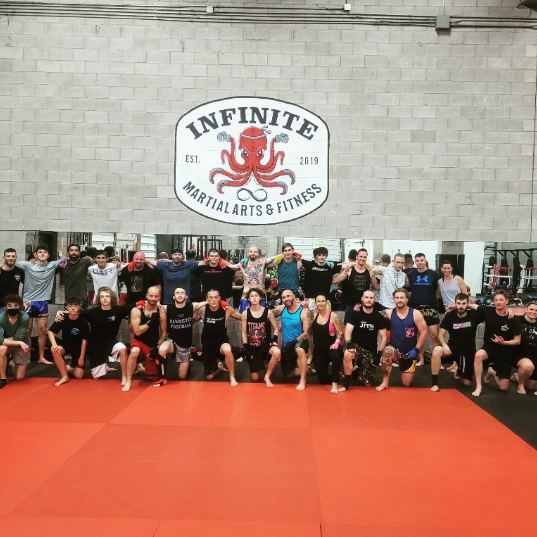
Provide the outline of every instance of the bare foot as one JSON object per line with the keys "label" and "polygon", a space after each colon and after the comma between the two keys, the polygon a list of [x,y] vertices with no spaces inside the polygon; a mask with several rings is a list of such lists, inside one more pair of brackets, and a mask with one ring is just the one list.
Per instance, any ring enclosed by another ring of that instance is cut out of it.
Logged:
{"label": "bare foot", "polygon": [[306,386],[305,382],[301,382],[297,385],[296,390],[300,391],[305,390]]}
{"label": "bare foot", "polygon": [[236,381],[235,377],[230,377],[230,385],[233,387],[238,386],[238,382]]}
{"label": "bare foot", "polygon": [[339,387],[338,390],[338,392],[344,392],[348,390],[346,388],[342,386],[343,387]]}
{"label": "bare foot", "polygon": [[70,380],[68,376],[64,376],[66,377],[62,377],[60,380],[55,383],[55,386],[61,386],[61,385],[66,383]]}
{"label": "bare foot", "polygon": [[71,366],[70,365],[66,365],[66,370],[68,374],[73,374],[74,368]]}
{"label": "bare foot", "polygon": [[138,373],[145,374],[145,368],[142,363],[139,363],[137,366],[135,373]]}
{"label": "bare foot", "polygon": [[519,374],[515,373],[512,375],[511,376],[509,380],[513,382],[518,383],[518,375]]}
{"label": "bare foot", "polygon": [[519,383],[517,390],[517,393],[525,395],[526,393],[526,391],[524,385],[520,385]]}
{"label": "bare foot", "polygon": [[451,366],[447,368],[447,371],[452,372],[458,371],[457,370],[458,368],[456,364],[452,364]]}
{"label": "bare foot", "polygon": [[484,382],[489,384],[493,376],[495,376],[495,371],[491,368],[489,367],[486,374],[485,373]]}
{"label": "bare foot", "polygon": [[376,387],[376,391],[382,391],[388,389],[388,383],[383,382],[378,386]]}
{"label": "bare foot", "polygon": [[105,364],[105,369],[106,373],[115,371],[115,369],[109,366],[107,365],[109,364]]}
{"label": "bare foot", "polygon": [[264,380],[267,388],[271,388],[274,387],[274,386],[270,379],[267,375],[265,375]]}
{"label": "bare foot", "polygon": [[424,361],[423,361],[419,361],[421,362],[416,363],[416,367],[420,367],[426,364],[425,363]]}
{"label": "bare foot", "polygon": [[51,365],[54,363],[51,361],[49,361],[44,358],[39,358],[38,363],[40,364],[47,365]]}
{"label": "bare foot", "polygon": [[238,363],[242,363],[244,360],[245,359],[242,356],[238,357],[235,361]]}
{"label": "bare foot", "polygon": [[332,387],[330,391],[331,394],[337,394],[339,392],[337,384],[332,384]]}
{"label": "bare foot", "polygon": [[225,365],[224,362],[219,362],[218,365],[218,370],[221,371],[228,372],[228,370]]}
{"label": "bare foot", "polygon": [[473,393],[472,391],[472,396],[476,397],[480,396],[482,389],[482,387],[476,387],[476,389]]}
{"label": "bare foot", "polygon": [[122,377],[121,386],[125,386],[127,384],[127,380],[126,377]]}
{"label": "bare foot", "polygon": [[131,382],[129,381],[127,381],[123,386],[121,390],[124,392],[127,392],[131,390]]}
{"label": "bare foot", "polygon": [[307,371],[307,375],[316,374],[316,370],[313,367],[309,366],[308,365]]}
{"label": "bare foot", "polygon": [[166,379],[162,379],[157,382],[156,381],[153,385],[154,388],[158,388],[168,383]]}
{"label": "bare foot", "polygon": [[438,392],[439,390],[439,386],[437,385],[435,385],[431,387],[431,391],[434,392]]}

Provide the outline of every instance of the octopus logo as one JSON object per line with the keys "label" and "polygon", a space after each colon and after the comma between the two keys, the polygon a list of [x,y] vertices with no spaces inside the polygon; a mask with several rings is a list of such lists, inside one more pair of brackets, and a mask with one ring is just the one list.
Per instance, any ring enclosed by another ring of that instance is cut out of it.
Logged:
{"label": "octopus logo", "polygon": [[179,120],[176,130],[176,151],[175,188],[178,199],[189,208],[205,216],[221,221],[236,224],[270,224],[297,219],[310,213],[320,207],[328,197],[328,159],[329,137],[328,128],[322,119],[297,105],[271,99],[239,97],[209,103],[192,110]]}

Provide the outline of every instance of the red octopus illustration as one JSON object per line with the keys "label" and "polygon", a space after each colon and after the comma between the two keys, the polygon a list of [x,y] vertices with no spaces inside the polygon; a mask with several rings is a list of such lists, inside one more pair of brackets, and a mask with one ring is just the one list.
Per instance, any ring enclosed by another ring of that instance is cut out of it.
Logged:
{"label": "red octopus illustration", "polygon": [[231,141],[231,151],[223,150],[221,154],[222,161],[225,165],[227,159],[231,171],[221,168],[214,168],[210,173],[210,180],[213,185],[217,174],[229,178],[218,181],[217,190],[222,195],[224,187],[240,187],[248,183],[251,177],[262,187],[278,187],[282,189],[281,195],[287,194],[288,185],[282,181],[275,181],[278,177],[289,176],[291,185],[295,183],[295,174],[292,170],[286,169],[276,172],[274,170],[278,163],[283,164],[285,153],[281,151],[275,153],[274,146],[276,142],[288,142],[288,136],[284,134],[272,138],[270,145],[270,155],[267,163],[262,163],[267,147],[267,130],[256,127],[248,127],[240,135],[238,148],[244,163],[240,163],[235,155],[236,151],[236,140],[224,132],[218,134],[218,141]]}

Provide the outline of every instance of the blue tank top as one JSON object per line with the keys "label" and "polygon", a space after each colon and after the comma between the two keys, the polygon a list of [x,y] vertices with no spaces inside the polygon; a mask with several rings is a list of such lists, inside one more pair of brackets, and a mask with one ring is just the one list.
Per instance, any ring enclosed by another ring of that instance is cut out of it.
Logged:
{"label": "blue tank top", "polygon": [[408,314],[404,319],[400,319],[395,308],[393,308],[390,320],[391,323],[390,344],[398,349],[401,353],[405,354],[415,347],[417,343],[417,328],[414,321],[414,308],[409,308]]}
{"label": "blue tank top", "polygon": [[298,291],[299,283],[297,263],[296,259],[294,259],[289,263],[285,262],[284,260],[280,262],[277,269],[278,275],[278,289],[281,293],[285,290],[291,290],[296,294]]}
{"label": "blue tank top", "polygon": [[282,346],[285,346],[289,342],[294,340],[301,334],[303,333],[303,325],[300,317],[303,308],[301,305],[295,313],[289,313],[287,307],[285,307],[281,315],[282,337]]}

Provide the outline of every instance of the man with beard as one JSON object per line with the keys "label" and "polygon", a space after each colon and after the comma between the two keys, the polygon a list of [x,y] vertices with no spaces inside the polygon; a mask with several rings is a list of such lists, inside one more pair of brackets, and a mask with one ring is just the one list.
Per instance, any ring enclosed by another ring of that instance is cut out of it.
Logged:
{"label": "man with beard", "polygon": [[[344,384],[340,391],[344,391],[350,388],[353,366],[357,366],[357,378],[367,386],[373,385],[375,378],[375,367],[387,343],[387,319],[379,312],[374,310],[375,296],[373,291],[365,290],[361,298],[361,306],[359,310],[350,312],[345,330],[346,349],[344,355],[344,371],[345,377]],[[380,342],[377,341],[380,334]]]}
{"label": "man with beard", "polygon": [[[403,386],[411,386],[420,350],[424,345],[427,334],[427,326],[421,313],[413,308],[408,307],[409,294],[404,288],[397,288],[393,293],[393,300],[396,308],[386,310],[386,316],[390,323],[390,344],[385,347],[381,359],[381,364],[383,375],[383,381],[375,390],[382,391],[388,388],[389,379],[394,361],[398,362]],[[401,273],[403,257],[401,254]]]}
{"label": "man with beard", "polygon": [[[204,365],[204,370],[207,380],[212,380],[223,368],[220,360],[223,355],[229,373],[231,386],[234,387],[238,385],[234,373],[235,360],[229,342],[227,334],[227,322],[230,317],[237,320],[241,320],[241,315],[235,311],[225,303],[221,304],[221,298],[218,291],[214,290],[210,290],[207,294],[207,298],[208,306],[205,306],[202,312],[204,324],[201,336],[202,351],[201,356],[201,360]],[[223,306],[228,306],[225,310]]]}
{"label": "man with beard", "polygon": [[274,316],[281,315],[282,337],[281,365],[282,371],[285,377],[290,378],[301,377],[296,389],[303,390],[306,388],[307,362],[307,354],[309,347],[309,333],[312,317],[311,312],[303,307],[296,299],[295,294],[288,289],[283,291],[281,297],[282,305],[276,307],[273,311]]}
{"label": "man with beard", "polygon": [[[465,386],[470,386],[474,373],[474,359],[476,351],[475,339],[478,326],[483,320],[476,310],[468,309],[469,303],[469,298],[467,294],[460,293],[455,296],[455,309],[448,312],[441,323],[438,338],[440,345],[433,348],[431,362],[432,384],[431,391],[435,392],[439,391],[439,375],[442,357],[452,357],[457,366],[457,376]],[[449,343],[446,342],[446,333],[449,333]]]}
{"label": "man with beard", "polygon": [[20,380],[24,379],[27,367],[30,362],[30,339],[28,334],[29,316],[25,313],[21,311],[23,304],[22,298],[18,295],[11,294],[4,297],[3,305],[6,310],[0,313],[0,389],[5,388],[7,381],[7,364],[10,357],[15,365],[15,376],[16,380]]}
{"label": "man with beard", "polygon": [[132,378],[137,363],[146,360],[146,375],[150,377],[147,360],[153,360],[155,378],[152,378],[155,388],[166,383],[165,368],[165,360],[161,360],[158,354],[158,348],[166,338],[166,313],[163,307],[158,304],[160,297],[160,287],[152,286],[147,290],[146,299],[143,304],[139,304],[131,310],[131,322],[134,335],[130,345],[130,351],[127,362],[126,381],[123,390],[128,391],[131,387]]}
{"label": "man with beard", "polygon": [[488,359],[489,367],[484,380],[487,384],[493,376],[501,391],[507,390],[511,372],[514,347],[520,345],[522,328],[518,317],[509,318],[507,308],[509,300],[508,294],[502,288],[495,291],[493,302],[494,307],[486,306],[478,306],[476,311],[484,317],[485,327],[483,342],[483,347],[475,353],[474,369],[476,380],[476,389],[471,394],[477,398],[482,392],[482,382],[483,362]]}
{"label": "man with beard", "polygon": [[[257,247],[253,246],[248,249],[247,260],[242,260],[236,264],[232,264],[224,260],[224,262],[231,270],[240,270],[243,275],[243,292],[239,307],[239,313],[243,312],[249,307],[249,303],[247,299],[247,294],[250,288],[256,288],[264,291],[265,275],[267,266],[273,262],[273,258],[268,258],[262,257],[261,252]],[[266,303],[264,295],[260,304],[263,308]]]}
{"label": "man with beard", "polygon": [[20,284],[24,282],[24,271],[20,268],[16,266],[17,257],[16,250],[12,248],[7,248],[4,252],[4,262],[0,267],[0,310],[3,309],[3,301],[6,296],[12,294],[18,295],[19,293]]}
{"label": "man with beard", "polygon": [[127,291],[127,303],[135,303],[144,300],[150,287],[156,287],[160,290],[161,286],[158,272],[150,265],[146,263],[146,258],[144,252],[138,251],[134,254],[132,263],[123,268],[119,276],[119,281],[125,284]]}
{"label": "man with beard", "polygon": [[93,263],[91,259],[87,258],[80,259],[80,245],[72,243],[68,246],[67,250],[68,258],[60,263],[60,268],[63,268],[63,275],[65,286],[65,299],[72,297],[77,297],[80,302],[81,309],[87,309],[88,305],[87,292],[87,278],[88,269]]}
{"label": "man with beard", "polygon": [[190,292],[191,273],[198,269],[198,265],[203,264],[203,261],[189,260],[184,260],[184,253],[182,249],[176,248],[172,254],[172,260],[161,260],[157,261],[156,268],[161,274],[163,283],[162,302],[167,305],[173,304],[173,295],[176,288],[183,288],[187,293],[187,297]]}
{"label": "man with beard", "polygon": [[199,321],[201,317],[198,310],[208,302],[187,302],[187,292],[182,288],[177,288],[174,293],[174,304],[165,306],[167,323],[167,339],[159,346],[159,355],[165,361],[169,355],[173,353],[178,364],[178,376],[180,380],[186,379],[189,370],[191,349],[193,336],[193,326],[195,322]]}
{"label": "man with beard", "polygon": [[[247,354],[247,358],[252,380],[257,381],[263,378],[267,387],[273,387],[270,377],[280,359],[281,354],[278,345],[278,337],[279,331],[273,312],[260,305],[263,293],[260,289],[252,288],[247,292],[247,298],[250,304],[249,308],[241,314],[242,318],[242,343]],[[265,361],[269,362],[265,374]],[[273,331],[271,337],[271,326]]]}
{"label": "man with beard", "polygon": [[[107,361],[120,362],[122,378],[122,391],[130,391],[130,383],[127,388],[127,371],[134,368],[136,364],[128,363],[127,350],[125,345],[116,339],[122,322],[132,309],[135,304],[118,305],[118,296],[111,288],[101,287],[96,293],[93,308],[79,313],[90,324],[91,330],[88,340],[87,350],[92,376],[95,380],[114,370],[108,366]],[[56,321],[63,321],[67,312],[59,311],[56,315]]]}
{"label": "man with beard", "polygon": [[[437,302],[437,296],[438,282],[440,278],[439,274],[435,271],[427,267],[427,261],[424,253],[416,253],[415,258],[416,268],[409,271],[407,276],[411,293],[410,306],[421,312],[425,320],[429,330],[433,349],[439,344],[438,336],[440,320]],[[417,366],[424,366],[423,348]]]}
{"label": "man with beard", "polygon": [[368,251],[364,248],[360,248],[357,253],[357,261],[356,265],[346,266],[339,274],[335,276],[334,281],[338,283],[348,279],[346,287],[344,287],[344,293],[347,303],[345,313],[344,324],[349,323],[349,317],[355,305],[360,303],[364,292],[372,287],[377,290],[380,288],[372,268],[368,268],[366,264],[367,263]]}

